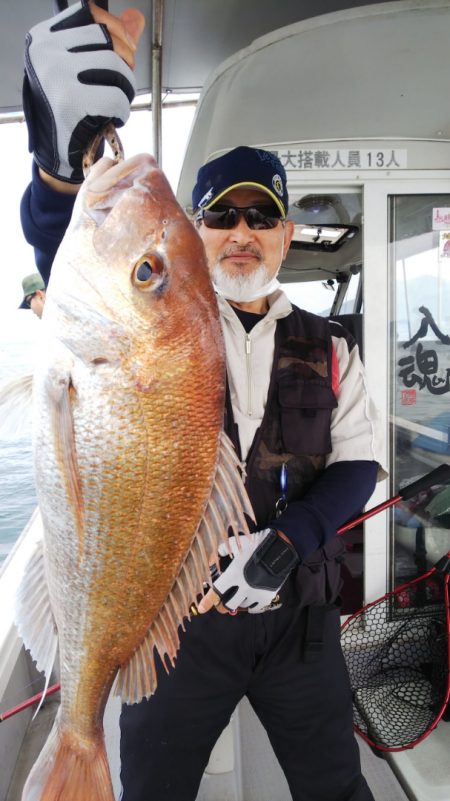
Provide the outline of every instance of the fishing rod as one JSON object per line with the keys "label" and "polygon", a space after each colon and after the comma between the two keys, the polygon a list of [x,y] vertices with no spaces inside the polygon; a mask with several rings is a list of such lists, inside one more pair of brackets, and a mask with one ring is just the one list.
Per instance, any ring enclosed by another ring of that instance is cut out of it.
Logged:
{"label": "fishing rod", "polygon": [[[395,505],[400,501],[405,501],[416,496],[418,493],[426,490],[437,484],[444,484],[450,482],[450,464],[442,464],[430,472],[399,490],[397,494],[389,499],[373,507],[347,523],[338,529],[336,533],[340,535],[381,512]],[[23,702],[15,707],[0,715],[0,722],[1,722],[56,692],[60,690],[60,683],[51,686],[44,692],[39,693]],[[194,604],[191,607],[191,613],[196,614],[196,608]]]}
{"label": "fishing rod", "polygon": [[4,713],[0,714],[0,723],[9,718],[38,702],[44,697],[47,698],[60,690],[60,683],[51,686],[44,692],[40,692],[14,707],[8,710]]}

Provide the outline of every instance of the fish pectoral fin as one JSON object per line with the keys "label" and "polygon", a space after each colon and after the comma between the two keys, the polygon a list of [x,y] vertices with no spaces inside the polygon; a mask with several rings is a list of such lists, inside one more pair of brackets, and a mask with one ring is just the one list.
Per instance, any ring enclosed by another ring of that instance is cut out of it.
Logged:
{"label": "fish pectoral fin", "polygon": [[221,539],[228,547],[229,543],[228,529],[231,528],[234,536],[239,540],[239,534],[249,535],[249,531],[246,516],[254,522],[255,517],[250,500],[244,485],[245,475],[244,467],[238,457],[231,441],[226,434],[222,431],[220,454],[216,471],[215,479],[202,523],[204,536],[206,545],[211,544],[212,553],[216,554],[218,545]]}
{"label": "fish pectoral fin", "polygon": [[215,478],[205,511],[189,550],[167,597],[151,626],[144,640],[126,665],[119,670],[113,691],[121,697],[122,702],[129,704],[139,702],[143,697],[148,698],[156,691],[157,681],[155,665],[155,649],[167,669],[167,660],[173,667],[180,642],[178,629],[180,625],[184,627],[184,618],[190,619],[192,604],[203,591],[204,584],[210,582],[210,565],[217,560],[218,545],[223,541],[228,544],[228,527],[232,528],[234,534],[239,540],[239,533],[249,535],[246,515],[254,521],[254,513],[243,482],[243,468],[229,438],[222,432]]}
{"label": "fish pectoral fin", "polygon": [[77,456],[72,405],[76,393],[71,380],[70,373],[59,376],[56,382],[54,377],[49,392],[49,397],[51,401],[51,410],[55,448],[55,455],[61,467],[61,472],[65,479],[66,488],[78,535],[79,557],[82,558],[84,543],[84,526],[82,488]]}
{"label": "fish pectoral fin", "polygon": [[16,596],[15,613],[15,621],[19,634],[23,640],[26,649],[29,650],[38,670],[44,672],[46,679],[46,688],[49,681],[57,653],[58,641],[56,623],[53,615],[45,572],[43,544],[41,540],[27,565]]}
{"label": "fish pectoral fin", "polygon": [[30,373],[12,380],[0,388],[0,435],[4,438],[15,438],[31,433],[33,382],[33,377]]}

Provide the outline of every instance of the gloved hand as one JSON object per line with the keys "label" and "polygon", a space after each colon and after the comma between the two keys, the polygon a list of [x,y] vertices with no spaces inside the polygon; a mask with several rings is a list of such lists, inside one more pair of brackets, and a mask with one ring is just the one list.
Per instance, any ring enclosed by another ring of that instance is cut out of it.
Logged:
{"label": "gloved hand", "polygon": [[96,24],[86,0],[81,0],[56,16],[37,25],[27,34],[25,56],[25,74],[23,88],[23,103],[29,135],[29,149],[38,165],[51,176],[70,183],[81,183],[83,179],[82,166],[83,154],[98,132],[110,121],[117,127],[124,125],[129,116],[131,102],[135,94],[134,72],[114,50],[110,33],[105,25]]}
{"label": "gloved hand", "polygon": [[[281,538],[275,530],[267,528],[251,535],[251,540],[244,536],[240,538],[241,549],[234,536],[229,539],[233,557],[231,563],[212,584],[213,591],[221,598],[222,604],[232,611],[242,607],[252,614],[264,611],[270,604],[294,567],[298,564],[299,559],[295,550],[289,542]],[[223,556],[227,555],[226,545],[222,543],[219,547],[219,553]],[[198,611],[202,611],[200,603]]]}

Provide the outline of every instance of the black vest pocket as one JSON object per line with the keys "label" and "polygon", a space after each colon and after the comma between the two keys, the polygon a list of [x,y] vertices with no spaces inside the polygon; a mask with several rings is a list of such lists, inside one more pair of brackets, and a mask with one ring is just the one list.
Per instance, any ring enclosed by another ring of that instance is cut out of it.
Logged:
{"label": "black vest pocket", "polygon": [[298,604],[301,606],[333,604],[338,597],[342,586],[341,565],[345,557],[345,545],[343,539],[337,536],[316,551],[299,566],[295,574],[295,590]]}
{"label": "black vest pocket", "polygon": [[332,410],[337,406],[337,401],[331,387],[319,384],[312,384],[309,381],[308,385],[296,384],[279,384],[279,397],[282,439],[286,451],[295,454],[324,455],[332,451],[330,430]]}

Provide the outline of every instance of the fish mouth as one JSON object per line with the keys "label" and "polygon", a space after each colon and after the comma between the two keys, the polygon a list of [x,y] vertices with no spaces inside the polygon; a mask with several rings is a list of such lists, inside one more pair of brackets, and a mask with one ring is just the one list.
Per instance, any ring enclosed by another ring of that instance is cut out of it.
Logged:
{"label": "fish mouth", "polygon": [[[131,285],[142,293],[160,297],[168,287],[170,261],[166,255],[176,250],[174,232],[178,232],[180,223],[191,229],[191,225],[177,203],[171,187],[153,157],[147,154],[139,154],[129,159],[115,164],[110,158],[103,158],[94,165],[83,186],[81,200],[86,223],[94,222],[94,229],[89,225],[92,245],[96,255],[109,273],[111,264],[120,264],[120,270],[129,268]],[[151,278],[147,281],[141,277],[139,268],[146,265]],[[123,276],[121,280],[122,290],[125,285]]]}
{"label": "fish mouth", "polygon": [[146,185],[145,177],[155,170],[159,171],[157,163],[151,155],[147,154],[138,154],[128,159],[116,162],[109,158],[104,157],[95,164],[89,174],[85,182],[86,190],[94,195],[101,195],[116,188],[124,191],[138,182],[141,175],[143,180]]}
{"label": "fish mouth", "polygon": [[105,127],[98,132],[84,153],[82,163],[84,178],[87,178],[95,161],[96,154],[101,142],[105,139],[111,147],[116,162],[124,160],[124,152],[122,144],[115,127],[112,123],[108,123]]}
{"label": "fish mouth", "polygon": [[109,214],[124,194],[129,190],[142,188],[144,192],[151,191],[151,182],[153,173],[160,171],[154,158],[148,154],[139,154],[129,159],[117,162],[108,157],[104,157],[95,163],[84,183],[81,194],[85,211],[98,227],[102,226]]}

